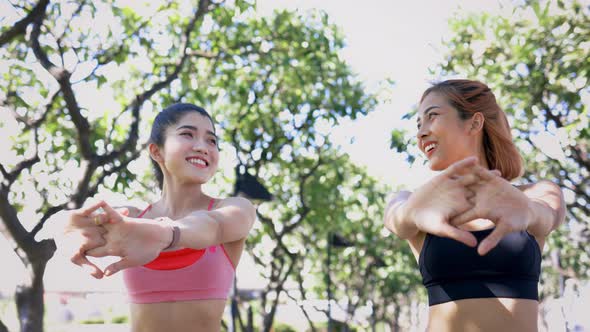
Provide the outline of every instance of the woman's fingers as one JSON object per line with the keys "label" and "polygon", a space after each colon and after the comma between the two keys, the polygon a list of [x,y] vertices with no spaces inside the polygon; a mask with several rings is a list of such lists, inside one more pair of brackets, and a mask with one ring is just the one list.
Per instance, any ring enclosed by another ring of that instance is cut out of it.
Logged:
{"label": "woman's fingers", "polygon": [[87,259],[85,255],[81,253],[77,253],[70,259],[72,263],[73,263],[81,267],[85,270],[89,272],[93,277],[97,279],[101,279],[104,275],[103,271],[94,264]]}
{"label": "woman's fingers", "polygon": [[492,232],[485,238],[480,243],[477,250],[479,255],[484,256],[497,245],[504,236],[510,233],[510,228],[506,227],[501,223],[498,223]]}
{"label": "woman's fingers", "polygon": [[477,246],[477,240],[473,234],[465,230],[460,229],[444,223],[440,225],[439,236],[443,236],[449,238],[451,238],[463,243],[468,246],[473,247]]}
{"label": "woman's fingers", "polygon": [[480,166],[473,168],[474,175],[475,174],[483,181],[488,181],[493,180],[502,174],[497,170],[489,170],[484,168]]}
{"label": "woman's fingers", "polygon": [[131,267],[135,266],[137,264],[134,264],[125,257],[122,258],[122,259],[110,265],[106,268],[105,269],[105,276],[110,276],[116,273],[121,270]]}
{"label": "woman's fingers", "polygon": [[106,244],[105,238],[103,236],[107,231],[102,227],[92,226],[81,230],[81,234],[84,238],[84,242],[82,244],[81,248],[85,250],[92,249],[92,248],[102,246]]}
{"label": "woman's fingers", "polygon": [[124,216],[128,216],[130,211],[129,210],[128,208],[119,208],[115,209],[118,213]]}
{"label": "woman's fingers", "polygon": [[85,252],[87,256],[96,257],[117,256],[119,256],[117,251],[112,248],[111,246],[106,245],[104,246],[98,247],[90,249]]}
{"label": "woman's fingers", "polygon": [[126,215],[127,214],[122,214],[116,210],[114,209],[109,205],[105,203],[103,207],[109,223],[114,223],[123,222]]}
{"label": "woman's fingers", "polygon": [[460,185],[464,187],[468,187],[478,183],[480,180],[479,176],[475,174],[466,174],[456,178],[457,181]]}
{"label": "woman's fingers", "polygon": [[128,216],[129,212],[129,209],[125,208],[116,208],[118,209],[113,209],[115,212],[115,216],[116,214],[115,220],[110,220],[113,215],[113,214],[105,211],[95,214],[92,215],[88,217],[91,221],[93,223],[98,226],[102,225],[106,223],[114,223],[119,221],[120,220],[119,216]]}
{"label": "woman's fingers", "polygon": [[452,178],[466,174],[468,170],[477,164],[477,159],[474,157],[468,157],[453,164],[449,166],[446,170],[441,173],[446,176]]}
{"label": "woman's fingers", "polygon": [[92,204],[86,207],[81,208],[77,210],[76,211],[77,214],[83,216],[87,217],[91,215],[93,212],[102,207],[106,204],[104,201],[99,201],[99,202]]}
{"label": "woman's fingers", "polygon": [[98,279],[103,278],[103,272],[94,264],[88,260],[85,254],[86,251],[94,248],[104,246],[106,242],[102,235],[105,233],[104,228],[95,226],[90,226],[79,229],[81,230],[69,233],[66,237],[66,239],[63,243],[64,248],[69,252],[74,252],[70,259],[71,262],[81,267],[88,272],[94,277]]}
{"label": "woman's fingers", "polygon": [[475,207],[472,208],[450,219],[449,223],[454,226],[458,226],[466,223],[479,218],[481,217],[477,210]]}

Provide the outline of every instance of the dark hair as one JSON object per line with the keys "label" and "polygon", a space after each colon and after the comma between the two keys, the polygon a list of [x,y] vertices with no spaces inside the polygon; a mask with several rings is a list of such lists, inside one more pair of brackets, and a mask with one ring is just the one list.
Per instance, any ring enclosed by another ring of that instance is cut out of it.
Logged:
{"label": "dark hair", "polygon": [[[213,130],[215,131],[214,121],[208,112],[204,109],[198,106],[188,103],[177,103],[172,105],[171,105],[158,113],[153,122],[150,137],[148,143],[153,143],[160,147],[163,147],[165,142],[165,132],[168,127],[177,123],[180,119],[182,117],[188,113],[192,112],[196,112],[201,115],[207,117],[211,122],[213,126]],[[153,159],[151,160],[159,187],[161,190],[163,187],[163,173],[158,163]]]}
{"label": "dark hair", "polygon": [[499,170],[505,179],[511,180],[523,175],[523,160],[512,139],[510,128],[506,115],[497,103],[495,96],[491,91],[488,86],[481,82],[471,80],[457,79],[436,83],[425,91],[420,101],[421,103],[427,95],[433,92],[440,94],[445,97],[452,107],[457,110],[461,119],[466,120],[470,118],[476,113],[480,112],[484,116],[483,143],[486,159],[490,168]]}

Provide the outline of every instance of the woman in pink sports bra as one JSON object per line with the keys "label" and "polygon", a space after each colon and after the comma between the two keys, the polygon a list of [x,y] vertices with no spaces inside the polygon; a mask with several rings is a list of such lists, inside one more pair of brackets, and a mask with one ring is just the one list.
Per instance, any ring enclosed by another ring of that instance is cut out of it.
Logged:
{"label": "woman in pink sports bra", "polygon": [[[255,220],[255,208],[248,200],[238,197],[215,199],[202,192],[202,185],[211,179],[217,169],[219,154],[213,120],[205,110],[192,104],[174,104],[158,114],[154,121],[150,138],[149,151],[162,192],[161,198],[143,211],[130,207],[115,210],[104,201],[81,209],[69,211],[64,236],[78,239],[76,250],[71,259],[75,264],[91,267],[93,277],[100,278],[122,271],[130,300],[132,331],[219,331],[226,301],[231,290],[235,273],[247,236]],[[86,257],[120,256],[120,260],[105,268],[104,273]]]}

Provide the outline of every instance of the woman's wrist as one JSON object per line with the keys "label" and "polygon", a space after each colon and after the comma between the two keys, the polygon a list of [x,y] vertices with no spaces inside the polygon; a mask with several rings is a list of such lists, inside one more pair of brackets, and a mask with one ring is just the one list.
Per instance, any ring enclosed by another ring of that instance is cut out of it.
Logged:
{"label": "woman's wrist", "polygon": [[162,235],[158,237],[158,242],[157,246],[161,251],[170,249],[174,247],[178,242],[180,235],[180,229],[176,226],[171,224],[171,219],[167,217],[160,217],[155,219],[154,218],[154,222],[160,229],[158,233]]}
{"label": "woman's wrist", "polygon": [[409,196],[397,202],[394,207],[394,223],[398,232],[398,236],[405,239],[416,235],[419,231],[413,218],[412,208],[408,204]]}
{"label": "woman's wrist", "polygon": [[527,221],[527,231],[534,235],[540,235],[544,236],[548,234],[552,230],[553,226],[554,212],[550,207],[543,203],[532,199],[528,199],[528,203],[526,208],[528,216]]}
{"label": "woman's wrist", "polygon": [[167,250],[173,248],[178,244],[180,237],[180,230],[178,226],[175,226],[171,225],[167,227],[171,230],[171,237],[170,241],[167,246],[162,249],[163,250]]}

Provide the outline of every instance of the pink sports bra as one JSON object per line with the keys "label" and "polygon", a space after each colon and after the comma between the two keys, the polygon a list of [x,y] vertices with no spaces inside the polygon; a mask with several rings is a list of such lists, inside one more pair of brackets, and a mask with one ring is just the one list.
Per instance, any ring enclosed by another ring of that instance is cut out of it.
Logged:
{"label": "pink sports bra", "polygon": [[[186,248],[173,251],[161,252],[159,256],[151,262],[144,265],[123,270],[123,276],[131,303],[149,303],[215,299],[228,299],[235,275],[235,269],[223,245],[219,244],[205,249],[196,249]],[[151,204],[137,217],[141,217],[151,208]],[[208,211],[212,208],[214,201],[213,198],[209,204]]]}

